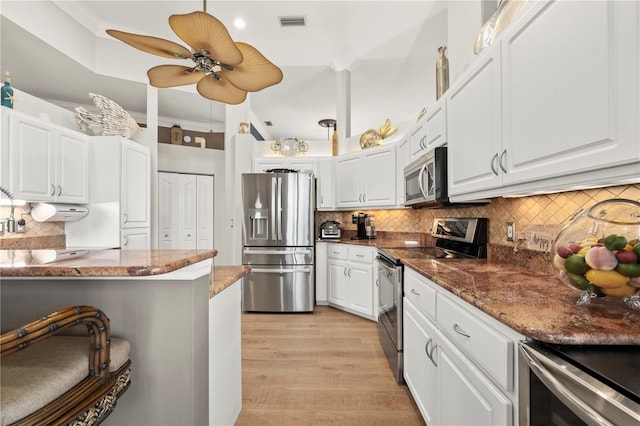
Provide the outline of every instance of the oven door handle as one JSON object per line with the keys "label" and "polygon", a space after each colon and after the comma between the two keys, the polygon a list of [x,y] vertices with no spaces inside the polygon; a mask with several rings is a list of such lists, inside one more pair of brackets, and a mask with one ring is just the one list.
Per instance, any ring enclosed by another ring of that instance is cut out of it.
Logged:
{"label": "oven door handle", "polygon": [[[575,414],[588,424],[608,425],[623,424],[633,420],[640,421],[640,415],[633,407],[631,401],[576,367],[558,358],[551,359],[542,353],[521,342],[518,347],[522,358],[534,374],[544,383],[546,387],[568,407]],[[608,419],[593,409],[591,404],[581,399],[580,395],[586,395],[607,402],[600,410],[608,415]],[[610,422],[612,416],[620,421]]]}

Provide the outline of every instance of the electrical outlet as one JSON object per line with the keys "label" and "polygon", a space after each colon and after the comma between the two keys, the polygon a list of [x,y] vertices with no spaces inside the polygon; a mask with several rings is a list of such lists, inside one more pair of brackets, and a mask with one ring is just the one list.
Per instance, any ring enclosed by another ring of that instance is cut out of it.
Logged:
{"label": "electrical outlet", "polygon": [[509,241],[515,241],[516,230],[515,227],[515,222],[506,222],[506,240]]}

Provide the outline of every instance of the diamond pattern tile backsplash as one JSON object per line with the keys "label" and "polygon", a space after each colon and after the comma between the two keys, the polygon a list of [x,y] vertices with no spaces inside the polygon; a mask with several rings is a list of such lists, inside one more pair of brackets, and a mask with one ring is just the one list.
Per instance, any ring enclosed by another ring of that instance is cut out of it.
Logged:
{"label": "diamond pattern tile backsplash", "polygon": [[[518,246],[547,252],[551,241],[563,226],[570,222],[570,218],[580,209],[586,209],[598,202],[613,198],[623,198],[640,201],[640,184],[619,186],[561,193],[531,196],[519,198],[496,198],[487,204],[457,208],[435,209],[363,210],[357,210],[374,215],[377,231],[396,232],[414,232],[429,233],[434,217],[485,217],[489,219],[489,242],[494,244],[515,245],[516,243],[506,241],[506,222],[515,222]],[[344,230],[355,230],[356,226],[351,223],[351,215],[355,212],[319,212],[317,218],[318,226],[327,219],[339,220]]]}
{"label": "diamond pattern tile backsplash", "polygon": [[[494,244],[515,245],[516,243],[506,241],[505,222],[516,222],[517,246],[544,251],[548,250],[551,240],[563,226],[569,222],[572,215],[582,208],[586,209],[597,202],[613,198],[624,198],[640,201],[640,184],[629,185],[517,198],[495,198],[490,203],[474,206],[457,208],[433,209],[360,210],[375,215],[376,230],[380,231],[412,233],[429,233],[434,217],[487,217],[489,221],[489,241]],[[16,208],[15,215],[17,219],[24,217],[26,221],[26,234],[0,234],[1,238],[17,238],[39,236],[60,235],[64,234],[64,222],[51,222],[39,223],[32,220],[26,208]],[[332,219],[339,221],[345,230],[356,230],[356,226],[351,223],[352,210],[343,212],[317,212],[317,227],[326,220]],[[1,207],[0,216],[5,223],[9,214],[9,207]]]}

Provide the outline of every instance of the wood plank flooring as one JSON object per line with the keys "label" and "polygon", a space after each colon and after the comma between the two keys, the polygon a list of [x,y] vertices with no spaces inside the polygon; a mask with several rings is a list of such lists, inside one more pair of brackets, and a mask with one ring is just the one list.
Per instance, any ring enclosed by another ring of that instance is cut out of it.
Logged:
{"label": "wood plank flooring", "polygon": [[272,314],[242,313],[243,408],[235,426],[278,425],[425,425],[407,387],[397,385],[378,341],[376,323],[329,307],[317,306],[313,314]]}

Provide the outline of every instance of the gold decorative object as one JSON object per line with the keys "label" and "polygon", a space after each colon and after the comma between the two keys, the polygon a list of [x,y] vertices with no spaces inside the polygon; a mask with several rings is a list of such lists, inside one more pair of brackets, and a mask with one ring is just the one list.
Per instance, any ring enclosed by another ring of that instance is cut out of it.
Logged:
{"label": "gold decorative object", "polygon": [[528,0],[502,0],[496,11],[485,23],[481,28],[474,44],[474,53],[479,54],[492,44],[498,36],[527,6]]}
{"label": "gold decorative object", "polygon": [[421,118],[426,114],[427,110],[427,108],[425,107],[423,108],[422,108],[418,114],[416,121],[416,122],[420,121]]}
{"label": "gold decorative object", "polygon": [[299,140],[293,137],[291,138],[284,138],[276,140],[272,143],[271,148],[274,153],[286,156],[290,156],[303,155],[307,152],[309,147],[307,142]]}
{"label": "gold decorative object", "polygon": [[371,129],[368,130],[363,133],[360,138],[360,145],[363,149],[380,145],[384,139],[392,135],[398,130],[397,127],[391,125],[390,119],[387,119],[384,124],[380,127],[379,131]]}

